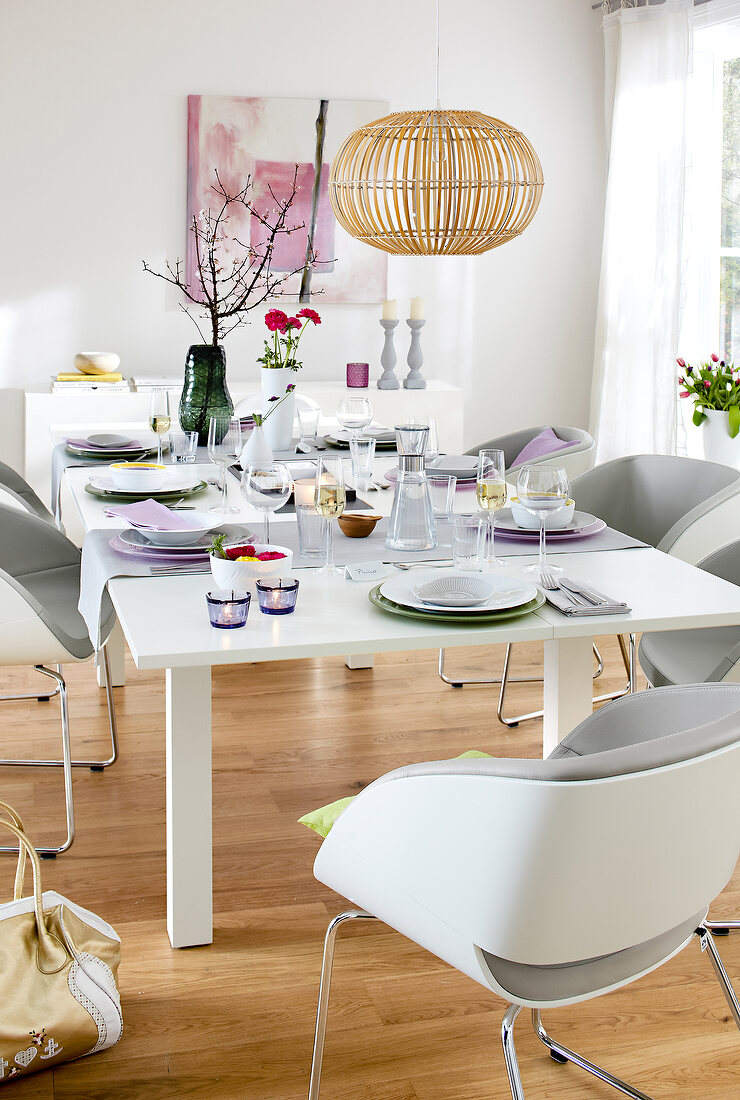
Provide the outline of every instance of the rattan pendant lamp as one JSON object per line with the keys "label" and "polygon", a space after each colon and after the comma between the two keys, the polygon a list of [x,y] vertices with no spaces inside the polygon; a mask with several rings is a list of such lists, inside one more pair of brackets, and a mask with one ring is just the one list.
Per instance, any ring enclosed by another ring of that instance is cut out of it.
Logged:
{"label": "rattan pendant lamp", "polygon": [[441,110],[439,104],[439,0],[436,0],[436,109],[394,113],[360,127],[346,138],[332,163],[329,184],[330,204],[339,223],[351,236],[381,250],[398,255],[476,255],[514,239],[529,225],[538,207],[544,180],[537,153],[525,135],[505,122],[473,110]]}

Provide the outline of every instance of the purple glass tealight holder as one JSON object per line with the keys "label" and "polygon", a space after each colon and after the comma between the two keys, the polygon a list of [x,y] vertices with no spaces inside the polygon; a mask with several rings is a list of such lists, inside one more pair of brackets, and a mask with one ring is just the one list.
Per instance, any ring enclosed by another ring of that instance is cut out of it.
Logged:
{"label": "purple glass tealight holder", "polygon": [[367,388],[369,384],[369,363],[347,363],[346,368],[346,383],[348,388]]}
{"label": "purple glass tealight holder", "polygon": [[256,585],[257,595],[260,611],[265,614],[274,615],[283,615],[293,613],[296,604],[299,585],[299,581],[291,577],[286,578],[274,577],[257,580]]}
{"label": "purple glass tealight holder", "polygon": [[242,627],[246,624],[251,598],[251,593],[238,590],[216,590],[206,593],[208,608],[211,626],[223,629],[230,629]]}

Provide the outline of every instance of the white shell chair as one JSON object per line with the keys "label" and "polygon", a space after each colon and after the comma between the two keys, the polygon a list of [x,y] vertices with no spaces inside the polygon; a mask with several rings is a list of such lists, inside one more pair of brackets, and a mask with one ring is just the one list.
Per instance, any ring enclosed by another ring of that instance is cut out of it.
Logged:
{"label": "white shell chair", "polygon": [[[317,879],[361,908],[342,913],[330,923],[325,941],[309,1098],[318,1100],[334,944],[337,928],[352,918],[378,918],[510,1003],[501,1028],[505,1059],[513,1100],[525,1100],[513,1040],[513,1023],[523,1007],[531,1008],[535,1031],[557,1061],[572,1062],[636,1100],[650,1098],[549,1037],[540,1019],[542,1009],[575,1004],[620,988],[660,966],[698,936],[713,965],[736,1023],[740,1029],[740,1007],[705,923],[708,907],[732,876],[740,850],[740,685],[697,685],[638,693],[604,707],[576,728],[547,760],[465,759],[418,764],[389,773],[362,791],[340,816],[321,847],[313,867]],[[712,821],[712,844],[706,844],[706,822]]]}
{"label": "white shell chair", "polygon": [[[635,455],[616,459],[596,467],[571,481],[571,493],[579,509],[602,518],[611,527],[694,564],[735,536],[740,536],[740,471],[723,465],[679,456]],[[445,674],[444,651],[440,651],[439,672],[442,679],[456,687],[471,683],[500,684],[497,718],[510,728],[525,720],[542,717],[542,711],[507,717],[504,712],[507,683],[534,682],[530,679],[513,680],[509,676],[512,648],[507,645],[501,679],[461,679]],[[628,685],[619,692],[596,697],[595,702],[617,697],[634,689],[637,666],[634,635],[630,635],[627,643],[619,638],[628,678]]]}
{"label": "white shell chair", "polygon": [[[12,666],[33,665],[38,671],[56,681],[56,688],[48,695],[5,696],[5,700],[29,698],[47,699],[58,693],[60,697],[62,730],[62,760],[0,759],[0,765],[62,767],[64,776],[67,838],[59,845],[43,845],[37,849],[42,856],[53,856],[67,850],[73,842],[75,830],[71,767],[79,765],[100,771],[114,763],[118,755],[115,710],[106,642],[115,623],[115,613],[106,593],[102,618],[101,637],[111,741],[111,756],[105,760],[73,760],[71,755],[67,690],[61,671],[61,663],[86,661],[93,656],[94,647],[78,609],[81,555],[78,548],[49,521],[5,505],[0,505],[0,665]],[[16,851],[9,847],[0,847],[0,851]]]}
{"label": "white shell chair", "polygon": [[[595,442],[589,433],[582,429],[570,426],[557,425],[552,427],[553,433],[564,442],[577,441],[574,445],[565,449],[551,452],[534,459],[530,464],[542,464],[551,463],[563,466],[570,480],[593,467],[595,456]],[[524,429],[488,440],[465,452],[470,455],[477,455],[480,449],[495,448],[503,451],[508,479],[515,481],[522,465],[514,465],[515,460],[527,444],[549,426],[540,426]]]}

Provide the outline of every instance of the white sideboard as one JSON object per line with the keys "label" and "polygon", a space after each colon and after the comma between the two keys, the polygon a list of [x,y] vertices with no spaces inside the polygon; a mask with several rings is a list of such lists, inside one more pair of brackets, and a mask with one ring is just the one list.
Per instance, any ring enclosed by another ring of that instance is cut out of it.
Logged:
{"label": "white sideboard", "polygon": [[[143,426],[148,422],[149,396],[147,392],[116,392],[108,394],[99,390],[74,393],[54,393],[30,390],[25,392],[25,422],[24,475],[42,499],[49,503],[51,451],[60,434],[87,432],[111,426]],[[370,398],[376,420],[391,427],[402,419],[412,416],[434,416],[437,421],[440,450],[459,454],[463,446],[463,394],[461,389],[445,382],[430,379],[425,390],[379,390],[374,385],[360,391],[330,382],[304,381],[299,377],[299,391],[319,402],[325,416],[333,416],[342,397],[362,393]],[[229,389],[235,404],[258,389],[256,382],[230,382]],[[179,401],[179,391],[173,391],[173,410]]]}

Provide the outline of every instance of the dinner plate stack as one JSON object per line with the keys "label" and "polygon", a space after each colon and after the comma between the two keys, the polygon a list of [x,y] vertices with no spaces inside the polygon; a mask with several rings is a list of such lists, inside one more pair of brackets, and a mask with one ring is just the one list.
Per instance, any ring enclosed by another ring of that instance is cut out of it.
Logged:
{"label": "dinner plate stack", "polygon": [[177,466],[167,470],[167,483],[160,489],[135,491],[130,489],[124,490],[116,488],[110,475],[102,472],[90,475],[88,484],[84,487],[86,492],[98,498],[114,500],[118,503],[126,503],[149,499],[153,499],[166,503],[170,503],[181,498],[194,496],[206,491],[208,487],[206,481],[191,473],[184,473]]}
{"label": "dinner plate stack", "polygon": [[536,610],[545,602],[543,594],[532,584],[506,576],[493,576],[436,569],[426,570],[412,570],[385,580],[370,591],[369,598],[374,605],[389,613],[414,619],[471,625],[504,621]]}
{"label": "dinner plate stack", "polygon": [[[591,514],[575,510],[569,524],[559,528],[547,529],[546,537],[549,544],[559,541],[589,537],[605,529],[607,525],[604,521]],[[519,526],[513,518],[510,507],[495,513],[495,535],[515,539],[527,540],[537,543],[539,539],[539,526],[531,529]]]}
{"label": "dinner plate stack", "polygon": [[[105,459],[109,462],[123,460],[135,460],[143,458],[157,452],[156,444],[152,445],[126,436],[109,433],[100,433],[77,439],[66,439],[65,450],[72,456],[90,459]],[[165,443],[163,449],[168,449],[168,444]]]}

